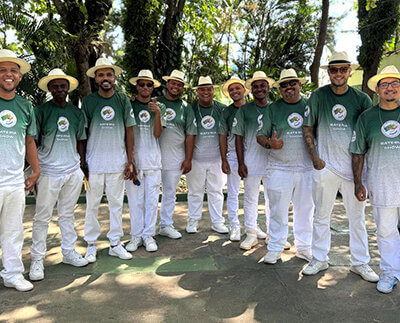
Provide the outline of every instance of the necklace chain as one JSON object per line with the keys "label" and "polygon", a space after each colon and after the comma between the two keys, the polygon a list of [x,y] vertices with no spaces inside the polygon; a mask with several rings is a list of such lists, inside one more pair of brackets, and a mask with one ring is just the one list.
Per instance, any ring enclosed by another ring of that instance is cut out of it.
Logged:
{"label": "necklace chain", "polygon": [[[200,122],[203,118],[203,114],[202,116],[201,111],[199,103],[197,101],[197,106],[199,114],[201,118]],[[214,107],[214,105],[212,105],[211,108],[211,112],[210,116],[213,117]]]}
{"label": "necklace chain", "polygon": [[[378,107],[379,111],[378,109],[379,118],[382,126],[384,124],[382,120],[381,113],[381,109],[378,105]],[[396,122],[399,122],[400,116],[400,111],[396,120]],[[388,111],[387,109],[386,111]]]}

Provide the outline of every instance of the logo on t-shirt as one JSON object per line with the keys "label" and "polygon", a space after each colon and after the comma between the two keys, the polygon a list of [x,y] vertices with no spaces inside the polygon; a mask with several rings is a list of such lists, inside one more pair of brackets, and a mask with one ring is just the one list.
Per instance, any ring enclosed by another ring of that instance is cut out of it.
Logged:
{"label": "logo on t-shirt", "polygon": [[173,109],[169,108],[167,108],[164,115],[164,119],[167,121],[171,121],[175,119],[176,115],[176,113]]}
{"label": "logo on t-shirt", "polygon": [[307,117],[309,116],[310,112],[310,107],[307,105],[305,108],[304,116]]}
{"label": "logo on t-shirt", "polygon": [[351,138],[351,142],[355,142],[357,138],[356,135],[356,131],[353,130],[352,137]]}
{"label": "logo on t-shirt", "polygon": [[113,119],[115,115],[115,113],[114,109],[110,106],[104,106],[101,111],[101,116],[104,120],[109,121]]}
{"label": "logo on t-shirt", "polygon": [[8,128],[14,127],[16,125],[17,121],[16,115],[11,111],[9,110],[4,110],[0,112],[0,124],[5,127]]}
{"label": "logo on t-shirt", "polygon": [[133,108],[131,108],[130,113],[131,118],[135,119],[134,111]]}
{"label": "logo on t-shirt", "polygon": [[397,137],[400,133],[400,125],[398,121],[390,120],[388,120],[382,125],[381,130],[382,134],[387,137],[389,138],[393,138]]}
{"label": "logo on t-shirt", "polygon": [[215,125],[215,120],[212,116],[208,115],[206,116],[204,116],[201,120],[201,124],[204,129],[208,130],[212,129]]}
{"label": "logo on t-shirt", "polygon": [[236,127],[237,123],[237,119],[236,116],[233,120],[232,125],[232,127]]}
{"label": "logo on t-shirt", "polygon": [[346,108],[342,105],[341,104],[337,104],[333,106],[332,110],[332,114],[335,119],[339,121],[343,121],[346,117],[347,116],[347,112]]}
{"label": "logo on t-shirt", "polygon": [[58,121],[57,122],[58,130],[61,132],[66,132],[69,128],[69,122],[67,118],[65,117],[59,117]]}
{"label": "logo on t-shirt", "polygon": [[196,119],[197,118],[193,119],[193,124],[197,129],[197,123]]}
{"label": "logo on t-shirt", "polygon": [[262,122],[263,115],[261,114],[259,115],[258,115],[257,119],[258,125],[258,129],[257,129],[258,131],[262,129],[263,125],[263,120]]}
{"label": "logo on t-shirt", "polygon": [[303,123],[303,117],[298,113],[293,113],[289,115],[287,120],[290,127],[296,129],[301,127]]}
{"label": "logo on t-shirt", "polygon": [[141,122],[146,123],[150,120],[150,113],[146,110],[141,110],[139,113],[139,118]]}

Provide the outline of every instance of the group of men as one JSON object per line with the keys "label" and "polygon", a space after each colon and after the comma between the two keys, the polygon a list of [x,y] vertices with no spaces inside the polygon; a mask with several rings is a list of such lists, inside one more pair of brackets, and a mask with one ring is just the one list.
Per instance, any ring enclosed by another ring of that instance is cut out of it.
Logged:
{"label": "group of men", "polygon": [[[395,167],[399,156],[400,112],[400,73],[391,65],[369,80],[368,86],[380,96],[380,103],[374,107],[366,94],[348,86],[347,81],[356,64],[350,62],[345,52],[334,53],[325,68],[328,72],[330,84],[315,90],[307,101],[299,92],[304,81],[293,69],[283,70],[277,82],[261,71],[256,71],[247,82],[232,76],[222,87],[222,92],[234,102],[228,107],[213,99],[215,86],[209,76],[200,77],[196,88],[197,100],[190,105],[181,98],[187,85],[183,72],[176,70],[164,77],[166,92],[162,97],[153,98],[153,89],[162,85],[149,70],[142,70],[130,80],[139,94],[132,100],[114,90],[116,78],[123,70],[102,57],[86,73],[98,84],[98,91],[83,98],[81,110],[67,102],[67,95],[78,86],[78,80],[56,68],[38,82],[39,89],[51,93],[53,99],[36,108],[14,93],[23,75],[30,70],[30,65],[10,51],[2,49],[0,53],[0,137],[2,162],[0,168],[0,241],[3,252],[3,268],[1,275],[5,286],[26,292],[34,286],[22,276],[24,269],[22,262],[24,191],[37,186],[36,206],[32,234],[30,277],[33,281],[43,279],[48,225],[56,202],[62,239],[61,247],[64,263],[82,267],[96,261],[97,251],[96,243],[101,233],[98,211],[104,191],[107,197],[111,224],[107,236],[110,241],[109,255],[128,260],[142,244],[151,253],[158,249],[155,239],[160,184],[163,192],[160,213],[159,234],[174,239],[182,238],[173,221],[177,186],[182,174],[186,174],[188,189],[188,216],[186,232],[196,234],[202,214],[203,198],[206,190],[212,230],[222,234],[229,233],[232,241],[241,241],[238,198],[240,181],[244,179],[244,225],[246,236],[239,247],[248,251],[261,239],[266,239],[268,251],[264,258],[264,263],[275,264],[287,246],[289,204],[293,203],[294,232],[296,256],[310,262],[302,269],[303,275],[313,275],[328,268],[328,254],[330,247],[330,218],[337,192],[341,192],[349,221],[351,262],[351,271],[371,282],[378,282],[377,289],[388,294],[400,278],[400,238],[397,230],[400,202],[400,174]],[[381,277],[368,266],[370,260],[364,210],[367,196],[363,174],[364,156],[367,160],[368,190],[377,225],[378,248],[381,254]],[[75,251],[74,209],[85,177],[87,204],[83,237],[88,245],[85,257]],[[125,246],[121,243],[123,198],[125,189],[128,199],[131,223],[130,242]],[[264,185],[266,233],[257,224],[260,186]],[[227,182],[228,229],[223,216],[223,188]],[[282,98],[271,104],[267,96],[271,87],[278,88]],[[32,175],[23,180],[24,157],[32,167]],[[254,100],[246,103],[245,97],[250,91]]]}

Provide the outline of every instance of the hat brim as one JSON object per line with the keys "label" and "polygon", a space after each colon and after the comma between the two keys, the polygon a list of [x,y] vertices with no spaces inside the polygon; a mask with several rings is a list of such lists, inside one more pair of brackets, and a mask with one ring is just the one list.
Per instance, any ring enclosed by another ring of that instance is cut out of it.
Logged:
{"label": "hat brim", "polygon": [[162,84],[158,81],[154,79],[149,77],[139,76],[138,77],[134,77],[129,79],[129,81],[131,84],[136,86],[138,80],[145,80],[152,81],[154,84],[154,88],[160,87],[161,85]]}
{"label": "hat brim", "polygon": [[281,83],[286,82],[292,80],[297,80],[302,84],[306,83],[306,80],[304,78],[294,77],[289,77],[287,78],[286,78],[276,81],[273,86],[276,88],[279,88]]}
{"label": "hat brim", "polygon": [[370,78],[367,83],[368,88],[374,92],[376,92],[376,88],[379,81],[386,78],[395,78],[400,80],[400,73],[387,73],[385,74],[378,74]]}
{"label": "hat brim", "polygon": [[328,69],[330,67],[334,66],[347,65],[351,65],[349,66],[353,69],[351,70],[355,70],[361,65],[357,64],[347,63],[340,62],[342,63],[336,63],[324,65],[320,66],[321,69]]}
{"label": "hat brim", "polygon": [[48,89],[48,83],[53,80],[58,79],[63,79],[68,81],[69,83],[69,93],[76,89],[77,88],[79,84],[78,80],[71,76],[65,75],[50,75],[52,76],[47,76],[40,79],[38,85],[38,87],[42,90],[46,92],[50,92]]}
{"label": "hat brim", "polygon": [[267,81],[267,82],[269,85],[269,87],[272,87],[275,82],[276,81],[271,78],[267,77],[258,77],[254,78],[250,78],[249,80],[246,80],[245,87],[250,90],[251,90],[251,84],[256,81],[262,80]]}
{"label": "hat brim", "polygon": [[223,84],[222,88],[222,92],[226,97],[230,98],[229,91],[229,86],[236,83],[241,85],[244,87],[245,91],[245,95],[247,95],[251,92],[245,86],[245,81],[241,80],[229,79],[231,80],[229,80]]}
{"label": "hat brim", "polygon": [[11,62],[16,64],[19,66],[21,74],[25,74],[30,71],[31,67],[31,65],[23,59],[11,57],[0,57],[0,62]]}
{"label": "hat brim", "polygon": [[198,86],[191,88],[194,90],[196,90],[200,88],[209,87],[211,86],[212,87],[215,89],[219,87],[218,85],[206,84],[208,85],[198,85]]}
{"label": "hat brim", "polygon": [[180,82],[184,84],[184,88],[188,88],[189,86],[189,84],[180,79],[174,77],[168,76],[163,76],[162,79],[167,82],[170,80],[174,80]]}
{"label": "hat brim", "polygon": [[99,65],[90,68],[87,70],[86,75],[92,78],[95,78],[95,72],[100,69],[105,69],[109,68],[113,69],[116,76],[119,76],[123,71],[121,68],[115,65]]}

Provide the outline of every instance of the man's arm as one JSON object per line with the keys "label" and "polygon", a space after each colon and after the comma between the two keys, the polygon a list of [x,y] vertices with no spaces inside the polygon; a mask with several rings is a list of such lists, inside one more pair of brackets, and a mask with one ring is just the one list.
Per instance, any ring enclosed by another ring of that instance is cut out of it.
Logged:
{"label": "man's arm", "polygon": [[30,165],[32,169],[32,173],[25,181],[25,190],[30,190],[33,188],[37,181],[40,175],[40,170],[38,158],[37,149],[33,136],[26,136],[25,140],[26,150],[26,159]]}
{"label": "man's arm", "polygon": [[277,138],[277,131],[274,131],[274,132],[271,138],[269,138],[266,136],[265,135],[257,136],[257,142],[263,147],[267,149],[276,149],[278,150],[282,148],[284,143],[282,138]]}
{"label": "man's arm", "polygon": [[162,128],[161,113],[161,109],[157,103],[157,98],[154,98],[153,101],[149,102],[148,105],[150,111],[155,113],[155,116],[153,128],[153,134],[155,138],[159,138],[161,136]]}
{"label": "man's arm", "polygon": [[316,151],[315,143],[314,139],[313,128],[312,126],[303,126],[303,138],[308,152],[312,161],[313,165],[315,169],[320,170],[324,168],[325,166],[325,162],[321,159],[319,157]]}
{"label": "man's arm", "polygon": [[127,157],[128,161],[125,167],[124,174],[124,179],[128,180],[129,179],[136,181],[136,174],[137,176],[136,170],[134,164],[134,137],[133,126],[130,126],[125,128],[125,140]]}
{"label": "man's arm", "polygon": [[223,134],[219,134],[219,144],[220,152],[222,163],[222,171],[226,174],[230,174],[231,172],[229,163],[227,160],[227,137],[228,139],[227,135]]}
{"label": "man's arm", "polygon": [[244,137],[239,135],[235,135],[235,145],[238,162],[238,171],[239,175],[243,178],[246,178],[248,174],[247,167],[244,162],[244,145],[243,140],[244,142]]}
{"label": "man's arm", "polygon": [[364,164],[364,160],[365,156],[361,154],[354,154],[353,152],[352,157],[352,168],[354,180],[355,188],[355,194],[356,198],[360,201],[365,201],[366,199],[366,190],[363,184],[362,183],[362,173]]}
{"label": "man's arm", "polygon": [[191,170],[191,163],[193,155],[194,146],[195,140],[195,135],[186,135],[185,142],[185,159],[181,165],[182,173],[185,174],[189,173]]}
{"label": "man's arm", "polygon": [[80,166],[86,178],[89,179],[89,173],[88,166],[86,162],[86,152],[87,140],[78,140],[77,143],[77,150],[80,157]]}

